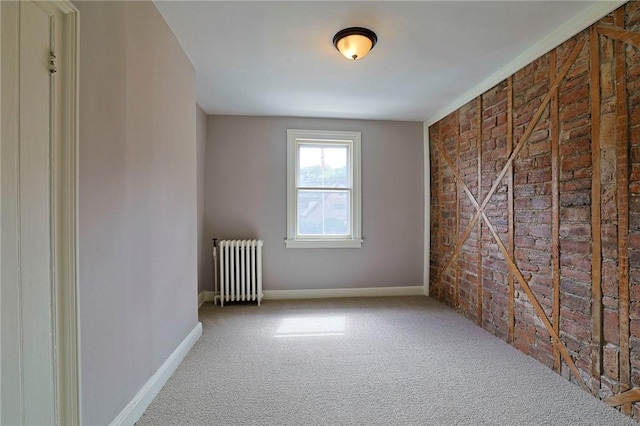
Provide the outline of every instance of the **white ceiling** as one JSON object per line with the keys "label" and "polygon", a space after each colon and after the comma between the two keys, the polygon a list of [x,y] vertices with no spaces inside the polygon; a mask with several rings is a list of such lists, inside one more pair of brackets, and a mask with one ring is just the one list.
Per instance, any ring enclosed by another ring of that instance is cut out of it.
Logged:
{"label": "white ceiling", "polygon": [[[263,115],[375,119],[423,121],[454,101],[568,21],[594,4],[587,1],[526,1],[384,2],[290,1],[278,2],[212,1],[208,2],[156,1],[157,6],[189,57],[197,72],[197,101],[208,114]],[[332,38],[337,31],[349,26],[365,26],[378,34],[378,44],[368,56],[358,61],[348,61],[333,47]]]}

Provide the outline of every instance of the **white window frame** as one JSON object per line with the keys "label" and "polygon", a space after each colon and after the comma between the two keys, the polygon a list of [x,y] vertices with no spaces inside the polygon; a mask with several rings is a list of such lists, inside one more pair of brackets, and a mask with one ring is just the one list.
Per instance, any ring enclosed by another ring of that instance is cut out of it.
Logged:
{"label": "white window frame", "polygon": [[[361,231],[361,133],[350,131],[326,131],[287,129],[287,238],[285,242],[286,248],[360,248],[362,244]],[[298,155],[299,151],[298,146],[305,143],[328,144],[334,143],[343,145],[347,142],[350,146],[351,195],[350,200],[350,214],[351,234],[344,236],[303,236],[297,234],[297,191],[298,187],[297,183],[299,163]]]}

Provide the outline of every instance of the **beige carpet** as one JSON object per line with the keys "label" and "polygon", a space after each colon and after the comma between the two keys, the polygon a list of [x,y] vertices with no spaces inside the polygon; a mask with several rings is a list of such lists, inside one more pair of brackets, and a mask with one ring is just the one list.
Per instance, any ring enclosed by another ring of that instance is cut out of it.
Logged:
{"label": "beige carpet", "polygon": [[139,425],[612,425],[633,424],[631,420],[448,308],[426,297],[396,297],[295,301],[267,301],[260,307],[250,305],[217,307],[208,303],[199,312],[205,330],[201,338],[140,420]]}

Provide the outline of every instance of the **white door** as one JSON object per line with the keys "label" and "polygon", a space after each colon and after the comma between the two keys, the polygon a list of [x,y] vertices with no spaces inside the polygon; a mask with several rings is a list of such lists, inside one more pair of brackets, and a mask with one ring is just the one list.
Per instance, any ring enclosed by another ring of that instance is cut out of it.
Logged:
{"label": "white door", "polygon": [[54,329],[55,308],[53,242],[53,193],[52,156],[56,125],[56,108],[52,108],[55,91],[55,75],[51,71],[50,57],[55,45],[55,12],[45,9],[47,5],[26,1],[16,2],[0,2],[2,22],[2,102],[1,191],[1,308],[1,399],[0,424],[50,425],[56,423],[56,361],[54,357]]}

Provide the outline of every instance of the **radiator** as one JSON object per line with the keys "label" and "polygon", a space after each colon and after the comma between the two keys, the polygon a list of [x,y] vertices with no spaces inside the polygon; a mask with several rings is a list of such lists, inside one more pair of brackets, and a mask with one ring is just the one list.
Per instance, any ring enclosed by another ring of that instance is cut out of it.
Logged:
{"label": "radiator", "polygon": [[224,306],[224,302],[237,301],[255,301],[260,305],[263,296],[262,291],[262,240],[223,240],[218,243],[219,261],[219,268],[220,298],[221,306]]}

